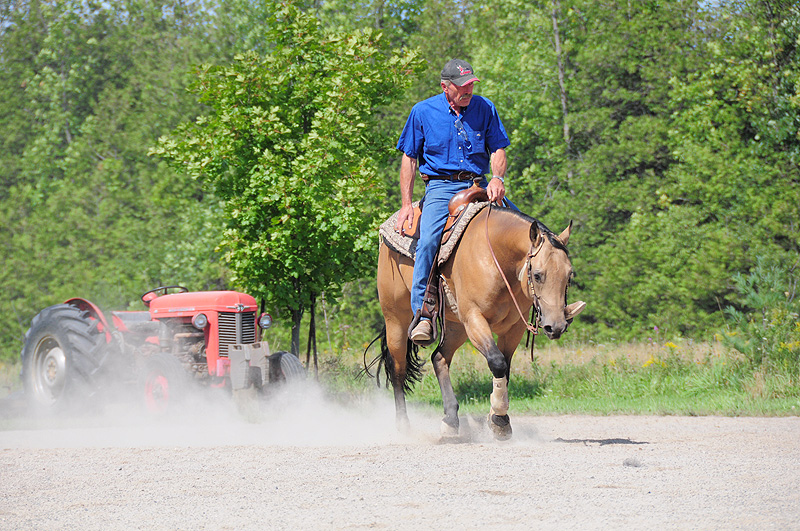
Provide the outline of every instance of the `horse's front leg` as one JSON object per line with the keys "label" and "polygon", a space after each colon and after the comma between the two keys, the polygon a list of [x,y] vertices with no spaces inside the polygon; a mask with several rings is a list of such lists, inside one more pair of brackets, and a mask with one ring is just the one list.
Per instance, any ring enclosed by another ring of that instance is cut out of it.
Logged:
{"label": "horse's front leg", "polygon": [[492,392],[490,396],[490,412],[488,418],[488,424],[495,437],[500,440],[508,440],[512,434],[512,429],[508,412],[509,408],[508,387],[510,368],[510,363],[513,351],[507,356],[494,341],[490,327],[484,317],[479,314],[468,319],[466,329],[468,336],[472,342],[485,357],[493,377]]}
{"label": "horse's front leg", "polygon": [[443,439],[454,438],[459,435],[459,422],[458,413],[459,405],[455,395],[450,376],[450,365],[455,352],[465,341],[467,337],[464,327],[459,323],[446,322],[446,328],[443,342],[431,357],[432,363],[439,384],[443,402],[444,414],[440,430]]}

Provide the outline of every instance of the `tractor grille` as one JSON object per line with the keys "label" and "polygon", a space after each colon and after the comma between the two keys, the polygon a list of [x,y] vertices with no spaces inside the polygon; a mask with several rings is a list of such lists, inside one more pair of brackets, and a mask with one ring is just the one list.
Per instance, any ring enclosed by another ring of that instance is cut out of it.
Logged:
{"label": "tractor grille", "polygon": [[255,312],[236,313],[228,312],[223,312],[219,314],[219,354],[227,357],[229,345],[236,344],[249,344],[254,343],[256,339],[255,322]]}

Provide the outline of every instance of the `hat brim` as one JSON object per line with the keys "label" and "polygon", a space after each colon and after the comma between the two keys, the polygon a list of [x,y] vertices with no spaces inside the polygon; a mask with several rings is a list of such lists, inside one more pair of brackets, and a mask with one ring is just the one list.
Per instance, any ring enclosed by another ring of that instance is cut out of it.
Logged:
{"label": "hat brim", "polygon": [[460,78],[451,80],[452,83],[458,86],[464,86],[471,83],[480,81],[478,78],[472,75],[467,75]]}

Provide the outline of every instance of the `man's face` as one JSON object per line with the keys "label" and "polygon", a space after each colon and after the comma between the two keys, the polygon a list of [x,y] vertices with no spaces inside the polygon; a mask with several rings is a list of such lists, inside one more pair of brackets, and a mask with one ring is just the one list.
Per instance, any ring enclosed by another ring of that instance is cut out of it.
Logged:
{"label": "man's face", "polygon": [[445,93],[449,103],[453,106],[465,107],[469,105],[473,94],[474,82],[467,83],[463,86],[458,86],[453,83],[446,83],[442,82],[441,85]]}

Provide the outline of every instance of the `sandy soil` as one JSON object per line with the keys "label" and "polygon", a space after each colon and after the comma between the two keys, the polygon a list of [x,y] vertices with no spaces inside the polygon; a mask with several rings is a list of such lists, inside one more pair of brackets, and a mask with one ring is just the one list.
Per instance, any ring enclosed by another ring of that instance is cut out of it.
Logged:
{"label": "sandy soil", "polygon": [[463,417],[465,437],[456,443],[438,443],[439,414],[412,410],[413,433],[403,435],[394,430],[393,407],[385,397],[346,406],[327,403],[319,392],[308,390],[302,400],[284,398],[243,414],[226,406],[199,407],[178,417],[154,421],[126,409],[109,408],[104,416],[36,421],[7,414],[0,425],[0,529],[128,530],[133,529],[489,529],[607,529],[626,525],[650,529],[800,529],[800,418],[513,416],[514,440],[502,443],[491,440],[481,418]]}

